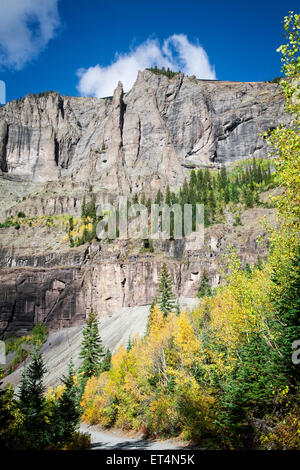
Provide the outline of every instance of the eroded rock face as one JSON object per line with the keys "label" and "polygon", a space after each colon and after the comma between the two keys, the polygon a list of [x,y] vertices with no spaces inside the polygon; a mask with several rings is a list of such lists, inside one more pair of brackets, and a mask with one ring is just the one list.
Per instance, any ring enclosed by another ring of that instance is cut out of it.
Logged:
{"label": "eroded rock face", "polygon": [[99,317],[109,315],[118,308],[150,304],[157,292],[159,273],[162,263],[166,261],[173,280],[174,292],[177,296],[194,297],[197,293],[204,269],[211,280],[212,287],[216,287],[220,280],[220,269],[223,255],[228,247],[235,246],[243,264],[252,264],[265,257],[267,248],[256,241],[258,236],[266,237],[265,229],[260,225],[259,220],[265,215],[270,222],[274,217],[274,210],[270,209],[257,208],[245,211],[242,216],[242,225],[236,227],[226,224],[217,224],[205,229],[205,242],[202,248],[192,249],[185,240],[165,241],[155,240],[154,245],[155,253],[141,252],[141,243],[129,248],[125,241],[116,241],[112,244],[96,243],[89,247],[84,246],[72,249],[62,255],[55,253],[48,254],[47,260],[42,256],[32,255],[27,257],[15,254],[4,248],[1,254],[2,264],[0,272],[0,334],[5,337],[14,332],[20,333],[32,328],[36,321],[45,322],[51,330],[71,326],[83,322],[91,308],[98,312]]}
{"label": "eroded rock face", "polygon": [[[38,97],[30,94],[22,100],[11,102],[0,108],[0,214],[1,220],[22,211],[28,215],[63,214],[80,215],[83,196],[96,196],[97,203],[115,201],[121,195],[131,196],[137,192],[144,192],[146,197],[155,195],[159,188],[164,190],[167,184],[178,190],[191,168],[214,167],[253,157],[267,157],[266,142],[258,134],[287,120],[283,111],[284,101],[279,85],[266,83],[245,83],[201,81],[178,74],[171,80],[146,70],[139,73],[132,90],[124,95],[122,84],[118,84],[113,97],[104,99],[67,97],[54,93]],[[220,261],[227,247],[235,245],[243,263],[255,263],[260,255],[262,259],[267,251],[256,242],[257,235],[265,235],[257,220],[264,214],[270,219],[274,214],[272,210],[259,208],[246,211],[242,217],[243,226],[233,227],[230,223],[215,225],[207,229],[204,247],[199,248],[186,241],[154,241],[154,253],[141,252],[142,243],[130,246],[124,242],[70,248],[61,244],[61,234],[52,228],[40,227],[32,231],[30,227],[2,228],[0,242],[0,335],[5,336],[32,328],[36,321],[45,322],[52,330],[82,322],[89,310],[94,307],[100,316],[107,315],[120,307],[150,304],[157,291],[158,277],[162,261],[166,261],[172,276],[176,295],[191,297],[197,293],[203,270],[207,271],[213,288],[220,282]]]}
{"label": "eroded rock face", "polygon": [[247,158],[268,156],[265,141],[259,134],[285,120],[283,109],[284,100],[278,84],[201,81],[178,74],[172,80],[146,70],[139,73],[132,90],[124,95],[120,81],[112,99],[63,97],[56,93],[40,97],[29,95],[19,102],[13,101],[0,109],[0,159],[2,172],[6,176],[44,182],[73,176],[73,180],[99,184],[103,189],[120,194],[129,194],[142,190],[147,193],[153,193],[169,184],[176,189],[182,182],[187,168],[220,165]]}

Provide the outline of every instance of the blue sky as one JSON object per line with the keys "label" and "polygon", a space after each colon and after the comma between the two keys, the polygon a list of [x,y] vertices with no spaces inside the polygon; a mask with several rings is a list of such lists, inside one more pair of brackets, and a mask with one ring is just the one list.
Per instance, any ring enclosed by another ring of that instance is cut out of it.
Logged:
{"label": "blue sky", "polygon": [[289,10],[297,11],[298,1],[288,0],[254,0],[250,1],[222,0],[207,1],[197,0],[150,0],[107,1],[97,0],[0,0],[0,79],[5,81],[7,90],[7,100],[46,90],[55,90],[63,94],[105,96],[115,84],[117,77],[125,82],[125,88],[130,86],[136,75],[136,67],[157,59],[160,64],[170,64],[192,74],[223,80],[260,81],[271,79],[280,74],[280,55],[275,50],[282,42],[282,20]]}

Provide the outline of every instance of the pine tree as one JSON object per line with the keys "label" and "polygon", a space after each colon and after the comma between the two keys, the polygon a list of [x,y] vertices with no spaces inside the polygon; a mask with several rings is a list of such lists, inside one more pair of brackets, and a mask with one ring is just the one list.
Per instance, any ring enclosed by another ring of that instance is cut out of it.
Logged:
{"label": "pine tree", "polygon": [[227,185],[227,175],[226,168],[227,167],[223,166],[221,168],[219,179],[218,178],[219,184],[219,189],[225,189],[225,188]]}
{"label": "pine tree", "polygon": [[148,213],[148,216],[150,216],[151,212],[151,200],[152,199],[148,198],[146,205]]}
{"label": "pine tree", "polygon": [[24,448],[29,449],[42,449],[47,447],[51,442],[48,432],[48,428],[46,412],[46,402],[44,395],[43,377],[46,371],[40,351],[39,347],[37,345],[32,354],[30,363],[23,371],[18,397],[18,406],[24,417],[21,433],[23,435],[24,443]]}
{"label": "pine tree", "polygon": [[64,386],[63,394],[56,400],[52,406],[50,422],[50,432],[52,445],[60,447],[70,440],[76,429],[79,424],[82,411],[80,404],[80,389],[75,380],[75,372],[73,363],[71,358],[68,367],[68,374],[61,379]]}
{"label": "pine tree", "polygon": [[81,347],[81,351],[79,356],[83,361],[80,371],[83,373],[83,378],[86,379],[98,374],[101,361],[103,354],[102,342],[99,334],[98,327],[97,315],[92,309],[88,316],[85,327],[83,331],[83,339]]}
{"label": "pine tree", "polygon": [[133,342],[130,336],[129,335],[127,347],[126,349],[128,353],[132,348],[133,346]]}
{"label": "pine tree", "polygon": [[85,195],[84,195],[82,203],[81,212],[81,216],[84,220],[86,217],[86,199]]}
{"label": "pine tree", "polygon": [[165,263],[163,263],[160,273],[159,284],[159,290],[158,288],[160,294],[158,302],[160,309],[164,314],[165,317],[174,309],[175,305],[175,297],[172,291],[172,285],[171,278]]}
{"label": "pine tree", "polygon": [[244,273],[245,271],[246,275],[250,277],[252,274],[252,270],[250,265],[247,261],[244,269]]}
{"label": "pine tree", "polygon": [[91,200],[87,206],[86,209],[86,216],[90,217],[93,220],[97,219],[96,218],[96,197],[94,194]]}
{"label": "pine tree", "polygon": [[171,193],[169,185],[167,185],[166,192],[165,202],[169,207],[171,204]]}
{"label": "pine tree", "polygon": [[191,171],[190,180],[190,185],[195,189],[197,185],[197,176],[195,170],[193,170]]}
{"label": "pine tree", "polygon": [[14,398],[14,392],[13,387],[9,383],[3,390],[2,386],[2,382],[0,382],[0,450],[16,450],[21,445],[18,441],[18,437],[17,433],[18,427],[22,421],[23,417],[19,410],[15,399]]}
{"label": "pine tree", "polygon": [[198,292],[197,297],[201,298],[205,296],[210,296],[212,293],[208,275],[206,271],[204,269],[200,284]]}
{"label": "pine tree", "polygon": [[36,347],[32,354],[30,364],[24,368],[18,396],[19,400],[19,404],[22,411],[26,413],[30,409],[38,413],[42,409],[44,402],[44,395],[43,377],[46,371],[40,351],[38,347]]}
{"label": "pine tree", "polygon": [[111,367],[111,361],[112,355],[109,349],[107,349],[107,350],[100,365],[100,369],[101,373],[104,372],[109,371]]}
{"label": "pine tree", "polygon": [[60,417],[64,425],[63,433],[62,437],[64,442],[73,435],[76,429],[79,424],[81,414],[80,401],[80,392],[79,388],[75,382],[75,372],[73,363],[71,358],[69,363],[67,376],[63,377],[62,381],[65,387],[62,395],[59,399],[59,404],[58,409]]}
{"label": "pine tree", "polygon": [[163,196],[160,189],[159,189],[156,196],[155,200],[155,204],[156,204],[160,205],[163,199]]}

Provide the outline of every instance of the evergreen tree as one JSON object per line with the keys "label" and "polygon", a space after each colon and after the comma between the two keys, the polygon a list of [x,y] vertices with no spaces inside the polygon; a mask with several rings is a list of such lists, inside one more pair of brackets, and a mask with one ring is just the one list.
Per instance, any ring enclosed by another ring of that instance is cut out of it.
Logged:
{"label": "evergreen tree", "polygon": [[167,185],[166,192],[165,202],[169,207],[171,204],[171,193],[169,185]]}
{"label": "evergreen tree", "polygon": [[84,195],[81,208],[81,216],[84,220],[86,217],[86,196]]}
{"label": "evergreen tree", "polygon": [[1,387],[3,382],[0,382],[0,450],[15,450],[21,446],[21,442],[19,442],[17,430],[23,420],[23,416],[18,408],[16,401],[14,398],[14,392],[13,388],[9,383],[3,390]]}
{"label": "evergreen tree", "polygon": [[197,176],[195,170],[193,170],[191,171],[190,180],[190,185],[194,188],[196,188],[197,184]]}
{"label": "evergreen tree", "polygon": [[91,200],[87,206],[86,209],[86,216],[91,218],[92,220],[96,220],[96,197],[94,194]]}
{"label": "evergreen tree", "polygon": [[250,277],[252,274],[252,270],[250,265],[247,261],[244,269],[244,270],[246,274]]}
{"label": "evergreen tree", "polygon": [[82,411],[80,405],[80,389],[75,381],[75,372],[73,363],[71,358],[68,367],[68,374],[61,379],[64,386],[64,390],[61,396],[54,402],[50,420],[51,440],[52,444],[58,447],[62,446],[71,439],[79,424]]}
{"label": "evergreen tree", "polygon": [[169,272],[165,263],[163,263],[160,273],[159,284],[159,297],[158,304],[161,310],[164,314],[166,316],[174,309],[175,305],[175,297],[172,291],[172,285],[171,278]]}
{"label": "evergreen tree", "polygon": [[148,213],[148,216],[150,216],[151,212],[151,200],[152,199],[148,198],[146,205]]}
{"label": "evergreen tree", "polygon": [[36,347],[33,352],[31,356],[31,360],[30,364],[26,367],[24,367],[19,392],[18,394],[20,409],[27,414],[31,411],[37,414],[41,411],[44,403],[44,395],[43,377],[46,371],[40,351],[38,347]]}
{"label": "evergreen tree", "polygon": [[219,189],[225,189],[225,188],[227,185],[227,176],[226,167],[224,166],[222,166],[220,172],[219,185]]}
{"label": "evergreen tree", "polygon": [[197,297],[201,298],[205,296],[210,296],[212,293],[208,275],[206,271],[204,269],[202,276],[200,284],[197,295]]}
{"label": "evergreen tree", "polygon": [[24,443],[24,448],[29,449],[42,449],[48,447],[51,441],[48,430],[46,407],[46,401],[44,397],[44,392],[43,377],[46,371],[39,348],[36,346],[31,356],[31,362],[23,371],[18,397],[18,406],[24,417],[24,421],[20,432],[23,437]]}
{"label": "evergreen tree", "polygon": [[83,339],[79,356],[83,361],[80,371],[83,373],[84,380],[98,374],[101,361],[103,354],[102,342],[99,334],[98,327],[97,315],[92,309],[88,316],[85,327],[83,331]]}
{"label": "evergreen tree", "polygon": [[155,200],[155,204],[156,204],[160,205],[163,199],[163,196],[160,189],[159,189],[156,196]]}
{"label": "evergreen tree", "polygon": [[126,349],[128,353],[132,348],[133,346],[133,342],[130,336],[129,336],[128,340],[127,349]]}
{"label": "evergreen tree", "polygon": [[111,367],[111,361],[112,355],[109,349],[107,349],[107,350],[104,357],[103,358],[100,365],[100,370],[101,374],[103,372],[109,371]]}

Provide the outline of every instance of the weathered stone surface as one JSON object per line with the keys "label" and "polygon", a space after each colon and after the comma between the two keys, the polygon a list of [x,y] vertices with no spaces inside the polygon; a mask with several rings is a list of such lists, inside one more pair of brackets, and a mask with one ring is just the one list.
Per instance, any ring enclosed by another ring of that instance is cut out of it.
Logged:
{"label": "weathered stone surface", "polygon": [[174,189],[181,184],[187,168],[218,165],[252,157],[265,157],[267,153],[266,144],[258,134],[286,119],[283,112],[283,97],[278,84],[201,81],[178,74],[172,79],[146,71],[139,73],[132,90],[124,95],[120,81],[112,99],[81,98],[63,97],[56,93],[40,97],[28,95],[20,102],[12,101],[0,109],[0,158],[3,175],[35,181],[55,181],[73,175],[73,181],[98,184],[102,189],[119,194],[129,194],[141,190],[152,193],[169,183]]}
{"label": "weathered stone surface", "polygon": [[[266,143],[258,134],[287,120],[283,112],[284,100],[278,84],[201,81],[178,74],[172,79],[146,71],[139,73],[132,90],[124,95],[121,82],[117,87],[112,98],[74,98],[53,93],[43,96],[28,95],[24,100],[14,101],[0,108],[0,221],[23,210],[27,215],[58,214],[79,215],[84,194],[88,199],[95,195],[98,203],[118,200],[120,194],[131,196],[140,191],[152,196],[169,184],[172,189],[178,189],[191,168],[214,167],[253,157],[267,157]],[[204,269],[208,272],[213,288],[220,282],[220,260],[228,246],[235,245],[243,263],[252,263],[265,256],[266,250],[257,244],[256,237],[265,234],[258,221],[264,214],[271,220],[275,211],[260,208],[246,211],[242,214],[242,226],[233,227],[232,223],[214,225],[206,230],[205,244],[201,249],[186,240],[179,240],[174,242],[154,240],[154,253],[141,252],[142,243],[129,244],[122,242],[96,244],[72,249],[62,243],[63,229],[44,226],[39,227],[2,228],[0,235],[0,333],[5,336],[32,328],[35,321],[43,321],[54,329],[73,325],[82,322],[90,308],[94,308],[101,316],[110,315],[116,308],[150,304],[157,289],[159,270],[164,259],[168,263],[176,295],[191,297],[196,294]]]}
{"label": "weathered stone surface", "polygon": [[20,253],[16,254],[11,253],[8,248],[3,248],[1,253],[2,265],[0,272],[0,333],[5,336],[32,328],[36,321],[45,322],[52,330],[71,326],[82,322],[91,308],[95,309],[100,317],[109,315],[118,308],[150,304],[157,292],[159,272],[163,261],[167,263],[173,280],[174,292],[177,296],[190,297],[196,296],[204,269],[208,273],[212,287],[216,287],[220,280],[220,268],[222,256],[228,247],[235,246],[243,264],[255,262],[266,255],[266,246],[261,246],[257,241],[258,236],[266,237],[265,230],[258,221],[265,216],[271,222],[274,218],[274,210],[270,209],[257,208],[245,211],[241,217],[243,225],[235,227],[230,224],[217,224],[205,229],[205,243],[200,249],[191,249],[185,240],[165,241],[155,240],[154,245],[155,253],[143,253],[139,242],[132,246],[117,240],[113,243],[95,243],[89,247],[84,246],[61,253],[49,253],[47,261],[44,256],[28,255],[26,266]]}

